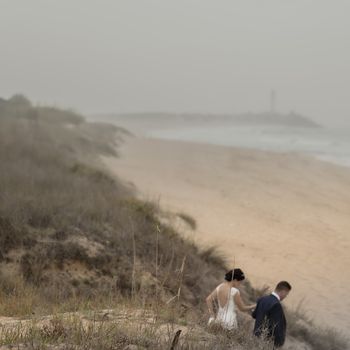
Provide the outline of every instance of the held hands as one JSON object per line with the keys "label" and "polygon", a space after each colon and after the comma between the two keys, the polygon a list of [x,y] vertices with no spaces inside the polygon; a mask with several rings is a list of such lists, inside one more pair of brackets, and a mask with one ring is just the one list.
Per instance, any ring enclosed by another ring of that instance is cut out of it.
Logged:
{"label": "held hands", "polygon": [[253,304],[249,305],[249,311],[253,312],[256,307],[256,304]]}

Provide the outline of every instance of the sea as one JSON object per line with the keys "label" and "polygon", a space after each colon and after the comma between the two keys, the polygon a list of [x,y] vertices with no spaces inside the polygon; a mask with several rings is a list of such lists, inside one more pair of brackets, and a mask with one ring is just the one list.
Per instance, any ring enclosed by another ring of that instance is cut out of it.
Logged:
{"label": "sea", "polygon": [[296,152],[308,155],[324,161],[331,162],[343,166],[350,167],[350,127],[334,128],[321,127],[319,128],[263,125],[258,125],[254,126],[250,125],[200,126],[187,126],[185,127],[153,129],[147,131],[148,137],[172,140],[186,141],[252,149],[276,152]]}

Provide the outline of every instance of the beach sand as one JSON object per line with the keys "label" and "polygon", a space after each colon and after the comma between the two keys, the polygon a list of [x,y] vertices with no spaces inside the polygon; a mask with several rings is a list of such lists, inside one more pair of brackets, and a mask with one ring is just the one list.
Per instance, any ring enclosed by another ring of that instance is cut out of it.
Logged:
{"label": "beach sand", "polygon": [[280,280],[288,280],[294,287],[285,304],[295,306],[302,302],[303,308],[319,323],[345,331],[350,320],[350,253],[350,169],[336,166],[299,155],[272,153],[201,144],[140,138],[131,138],[120,148],[120,158],[105,158],[107,165],[118,177],[134,184],[142,198],[158,201],[163,209],[174,213],[183,212],[192,216],[197,221],[197,229],[191,234],[196,243],[202,246],[216,245],[227,258],[231,266],[241,267],[255,286],[266,284],[272,287]]}

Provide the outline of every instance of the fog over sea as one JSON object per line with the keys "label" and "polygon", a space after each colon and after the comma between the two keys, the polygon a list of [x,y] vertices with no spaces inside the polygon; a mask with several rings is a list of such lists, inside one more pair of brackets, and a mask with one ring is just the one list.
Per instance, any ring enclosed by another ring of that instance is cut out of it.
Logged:
{"label": "fog over sea", "polygon": [[238,125],[228,126],[213,125],[207,126],[187,126],[183,128],[179,127],[166,129],[167,128],[148,130],[146,136],[156,138],[204,143],[227,146],[238,147],[268,151],[279,152],[296,152],[313,156],[321,160],[331,162],[340,165],[350,167],[350,127],[344,128],[329,128],[325,127],[315,128],[301,127],[279,126],[246,125],[236,126]]}

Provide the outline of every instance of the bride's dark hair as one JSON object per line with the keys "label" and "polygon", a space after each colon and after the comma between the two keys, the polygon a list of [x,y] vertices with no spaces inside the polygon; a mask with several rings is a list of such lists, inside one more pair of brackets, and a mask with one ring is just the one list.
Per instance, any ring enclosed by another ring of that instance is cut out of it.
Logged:
{"label": "bride's dark hair", "polygon": [[245,279],[245,276],[242,270],[238,268],[233,270],[228,271],[225,275],[225,279],[226,281],[230,281],[234,280],[241,281]]}

